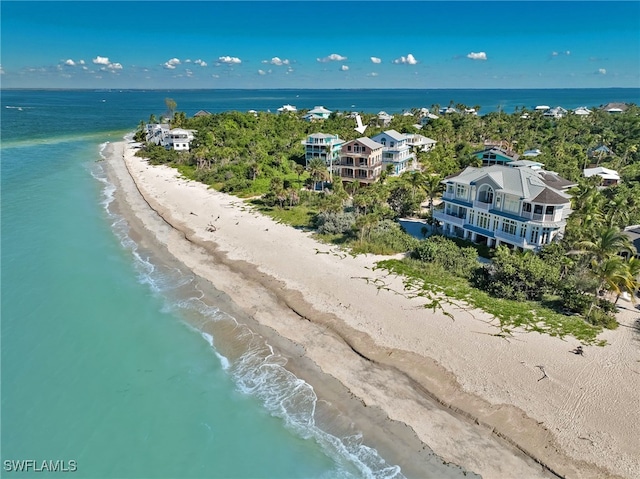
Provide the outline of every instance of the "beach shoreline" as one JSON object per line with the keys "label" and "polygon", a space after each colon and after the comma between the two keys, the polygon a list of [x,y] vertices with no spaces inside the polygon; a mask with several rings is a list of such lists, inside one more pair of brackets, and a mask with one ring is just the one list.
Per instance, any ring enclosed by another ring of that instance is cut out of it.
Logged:
{"label": "beach shoreline", "polygon": [[[335,406],[357,417],[367,408],[367,414],[354,421],[357,425],[370,424],[370,431],[364,431],[385,459],[397,460],[408,477],[417,477],[427,455],[419,445],[426,444],[441,458],[485,477],[552,477],[551,473],[571,477],[632,477],[640,475],[640,458],[632,443],[640,435],[640,412],[632,410],[636,391],[640,389],[638,337],[632,326],[640,314],[630,306],[621,313],[622,327],[601,335],[611,344],[603,348],[589,347],[584,358],[569,354],[573,341],[520,332],[511,341],[496,337],[491,317],[481,312],[449,309],[454,318],[423,308],[420,299],[404,296],[401,279],[372,268],[380,257],[365,254],[354,258],[330,246],[315,242],[308,234],[277,223],[257,213],[240,200],[181,178],[175,169],[149,166],[145,160],[135,156],[133,142],[110,143],[106,153],[109,175],[118,188],[124,216],[131,221],[135,216],[148,233],[164,244],[173,256],[230,298],[251,325],[289,354],[288,370],[311,383],[321,381],[317,396],[345,397],[345,391],[353,397],[353,404],[342,403]],[[616,414],[606,404],[629,408]],[[540,381],[540,365],[550,376]],[[138,193],[146,204],[133,204]]]}

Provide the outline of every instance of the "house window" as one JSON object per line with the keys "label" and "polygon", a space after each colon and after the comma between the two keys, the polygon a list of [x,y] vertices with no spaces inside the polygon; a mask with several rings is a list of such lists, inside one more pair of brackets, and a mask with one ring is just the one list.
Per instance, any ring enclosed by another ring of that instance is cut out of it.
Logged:
{"label": "house window", "polygon": [[461,184],[457,184],[456,187],[456,197],[459,198],[466,198],[467,194],[466,186]]}
{"label": "house window", "polygon": [[554,207],[552,206],[546,206],[545,213],[547,215],[553,215],[554,211]]}
{"label": "house window", "polygon": [[519,200],[516,198],[508,196],[505,196],[504,204],[503,209],[506,211],[514,213],[518,213],[519,209]]}
{"label": "house window", "polygon": [[449,194],[453,194],[454,191],[453,184],[447,184],[447,193]]}
{"label": "house window", "polygon": [[394,147],[395,146],[395,142],[391,141],[390,143],[390,147]]}
{"label": "house window", "polygon": [[497,209],[500,209],[502,196],[501,195],[497,195],[495,201],[495,205]]}
{"label": "house window", "polygon": [[526,238],[527,230],[527,225],[525,224],[523,224],[520,230],[520,235],[518,235],[522,238]]}
{"label": "house window", "polygon": [[533,206],[529,203],[525,203],[527,202],[523,203],[523,212],[527,213],[531,213],[532,208],[530,207]]}
{"label": "house window", "polygon": [[541,244],[545,244],[549,243],[550,237],[550,228],[543,228],[542,233],[541,240]]}
{"label": "house window", "polygon": [[515,235],[517,226],[517,224],[515,221],[507,219],[503,219],[502,227],[502,231],[506,233],[511,235]]}
{"label": "house window", "polygon": [[542,214],[543,209],[542,205],[540,205],[536,204],[535,206],[534,204],[534,214]]}
{"label": "house window", "polygon": [[481,186],[478,194],[478,200],[483,203],[491,204],[493,203],[494,193],[492,188],[486,185],[482,185],[484,186]]}
{"label": "house window", "polygon": [[349,152],[353,151],[352,150],[352,148],[350,144],[347,149],[348,149]]}
{"label": "house window", "polygon": [[478,212],[477,226],[488,231],[489,227],[490,218],[488,214],[480,212]]}
{"label": "house window", "polygon": [[539,227],[535,226],[531,227],[530,243],[536,244],[538,243],[539,235]]}

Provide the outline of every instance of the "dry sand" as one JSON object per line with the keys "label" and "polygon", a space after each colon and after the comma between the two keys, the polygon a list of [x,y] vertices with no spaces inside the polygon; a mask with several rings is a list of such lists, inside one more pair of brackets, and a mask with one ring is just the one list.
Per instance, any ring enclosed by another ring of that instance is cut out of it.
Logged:
{"label": "dry sand", "polygon": [[[446,306],[453,319],[441,312],[423,308],[424,299],[407,297],[401,279],[374,268],[376,261],[384,258],[371,255],[351,256],[331,246],[316,242],[309,234],[281,224],[259,214],[241,200],[182,178],[174,168],[147,165],[146,160],[134,156],[135,144],[123,141],[109,146],[108,168],[131,212],[165,245],[171,254],[226,295],[262,327],[295,344],[303,358],[291,358],[287,367],[306,379],[300,364],[306,361],[347,388],[362,405],[378,410],[378,431],[384,430],[384,421],[403,425],[443,459],[486,477],[550,477],[550,472],[571,478],[640,477],[640,331],[640,311],[621,299],[620,328],[602,333],[600,338],[608,341],[607,347],[586,346],[584,357],[570,352],[579,342],[571,338],[560,339],[534,333],[517,332],[509,340],[496,336],[495,320],[481,311]],[[377,433],[378,449],[398,459],[404,471],[419,475],[419,459],[384,442],[384,434]],[[171,237],[150,219],[156,213],[181,235]]]}

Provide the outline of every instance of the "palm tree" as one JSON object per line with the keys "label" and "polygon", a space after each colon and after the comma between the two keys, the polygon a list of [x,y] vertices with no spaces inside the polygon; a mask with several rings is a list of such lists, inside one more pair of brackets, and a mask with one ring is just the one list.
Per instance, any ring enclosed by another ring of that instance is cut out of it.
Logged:
{"label": "palm tree", "polygon": [[595,301],[599,296],[605,290],[613,292],[619,295],[621,292],[621,285],[625,284],[627,267],[626,269],[625,263],[622,257],[616,255],[608,258],[600,262],[593,260],[591,264],[591,271],[594,276],[598,280],[595,291]]}
{"label": "palm tree", "polygon": [[588,240],[579,242],[577,246],[580,248],[580,253],[585,253],[597,263],[600,263],[623,252],[632,253],[634,248],[628,236],[617,227],[607,227],[600,230],[593,241]]}
{"label": "palm tree", "polygon": [[374,214],[364,214],[366,215],[361,215],[356,218],[355,228],[359,231],[359,240],[361,244],[365,238],[369,239],[370,234],[373,227],[378,223],[378,217]]}
{"label": "palm tree", "polygon": [[315,190],[315,185],[319,182],[328,180],[330,176],[325,163],[322,159],[318,158],[314,158],[307,164],[307,169],[314,183],[314,188]]}
{"label": "palm tree", "polygon": [[621,294],[625,292],[629,294],[632,302],[635,303],[635,295],[640,287],[640,259],[632,256],[625,264],[625,266],[619,286],[619,292],[616,298],[615,304],[617,304]]}
{"label": "palm tree", "polygon": [[416,193],[421,190],[425,190],[425,183],[426,179],[424,174],[420,170],[407,172],[402,175],[403,179],[411,187],[412,195],[412,200],[415,201]]}
{"label": "palm tree", "polygon": [[439,175],[428,175],[425,179],[424,189],[429,199],[429,210],[432,211],[433,209],[433,204],[434,200],[438,195],[442,193],[444,186],[442,183],[442,177]]}

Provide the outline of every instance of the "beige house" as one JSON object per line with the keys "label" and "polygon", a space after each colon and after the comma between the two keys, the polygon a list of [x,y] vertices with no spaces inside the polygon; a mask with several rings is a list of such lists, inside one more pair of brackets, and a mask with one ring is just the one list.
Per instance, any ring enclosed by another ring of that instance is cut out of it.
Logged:
{"label": "beige house", "polygon": [[383,145],[367,137],[363,137],[358,139],[350,141],[344,144],[341,149],[339,166],[340,176],[343,182],[358,182],[362,184],[370,184],[376,182],[382,173],[382,163]]}

